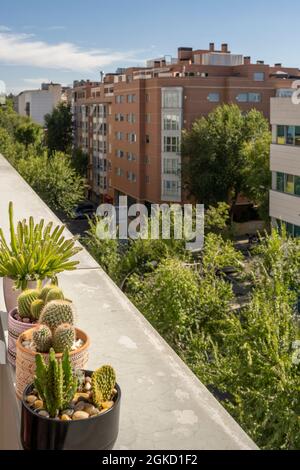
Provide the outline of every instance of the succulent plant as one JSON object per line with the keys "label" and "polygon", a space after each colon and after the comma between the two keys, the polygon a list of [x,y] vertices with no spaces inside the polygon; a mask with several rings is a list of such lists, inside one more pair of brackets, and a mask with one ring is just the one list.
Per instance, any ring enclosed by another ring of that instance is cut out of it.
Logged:
{"label": "succulent plant", "polygon": [[93,372],[92,377],[92,382],[93,402],[97,407],[101,407],[102,403],[110,400],[116,383],[116,375],[114,369],[108,365],[104,365],[99,369]]}
{"label": "succulent plant", "polygon": [[39,322],[46,325],[53,331],[54,331],[61,325],[65,323],[72,325],[74,325],[75,319],[75,311],[72,303],[68,301],[62,300],[56,300],[52,301],[45,305],[40,317]]}
{"label": "succulent plant", "polygon": [[18,298],[18,312],[20,317],[23,318],[27,318],[32,319],[31,306],[34,301],[38,299],[39,293],[39,291],[37,290],[28,289],[21,293],[19,297]]}
{"label": "succulent plant", "polygon": [[31,305],[31,318],[34,320],[39,320],[42,310],[44,306],[44,301],[41,299],[37,299],[33,301]]}
{"label": "succulent plant", "polygon": [[51,348],[49,355],[49,361],[47,366],[41,354],[37,354],[36,359],[36,371],[34,381],[34,385],[38,393],[44,404],[45,408],[48,412],[51,418],[55,418],[59,412],[66,408],[76,393],[78,383],[76,375],[73,373],[70,359],[69,352],[65,350],[62,360],[56,359],[54,350]]}
{"label": "succulent plant", "polygon": [[42,289],[39,295],[39,298],[43,300],[44,303],[46,303],[47,296],[49,292],[53,289],[57,287],[56,285],[52,284],[46,284]]}
{"label": "succulent plant", "polygon": [[38,352],[41,353],[48,353],[52,345],[52,333],[50,329],[45,325],[40,325],[33,331],[33,335],[32,337],[33,341],[35,344]]}
{"label": "succulent plant", "polygon": [[53,337],[53,347],[56,353],[62,353],[66,350],[70,350],[72,347],[74,343],[75,339],[75,329],[72,325],[68,324],[61,324],[55,331]]}
{"label": "succulent plant", "polygon": [[55,286],[56,287],[52,287],[49,291],[46,298],[46,303],[48,303],[54,300],[64,300],[64,295],[62,291],[59,287]]}

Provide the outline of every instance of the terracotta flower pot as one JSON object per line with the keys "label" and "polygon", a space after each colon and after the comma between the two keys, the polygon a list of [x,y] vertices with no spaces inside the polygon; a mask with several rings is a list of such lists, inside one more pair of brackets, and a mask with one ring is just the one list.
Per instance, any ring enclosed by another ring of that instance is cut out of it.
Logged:
{"label": "terracotta flower pot", "polygon": [[[15,281],[10,278],[7,277],[3,278],[3,286],[4,298],[7,312],[9,312],[14,309],[17,305],[17,300],[22,291],[21,289],[14,289],[14,282]],[[30,289],[35,289],[37,286],[37,281],[28,281],[27,288]],[[49,280],[47,279],[43,281],[43,284],[46,284]]]}
{"label": "terracotta flower pot", "polygon": [[12,309],[14,310],[9,311],[8,318],[8,361],[14,368],[16,364],[16,344],[17,340],[21,334],[28,330],[33,328],[33,324],[29,323],[24,323],[15,319],[14,316],[17,312],[17,308]]}
{"label": "terracotta flower pot", "polygon": [[[34,328],[31,328],[20,335],[16,344],[16,393],[18,398],[22,399],[23,394],[25,387],[33,382],[35,371],[35,358],[37,353],[22,346],[23,341],[31,341]],[[90,341],[88,336],[82,331],[76,328],[76,340],[81,339],[84,343],[82,347],[70,352],[70,359],[74,369],[85,369],[89,358],[89,351]],[[42,354],[42,355],[47,363],[49,354]],[[56,354],[56,358],[62,358],[62,354]]]}

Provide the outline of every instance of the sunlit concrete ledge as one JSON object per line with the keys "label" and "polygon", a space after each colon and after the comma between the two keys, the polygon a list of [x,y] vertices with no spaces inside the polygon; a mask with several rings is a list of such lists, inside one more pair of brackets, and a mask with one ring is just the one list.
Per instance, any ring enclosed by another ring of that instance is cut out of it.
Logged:
{"label": "sunlit concrete ledge", "polygon": [[[73,299],[78,311],[78,325],[88,333],[91,339],[91,346],[89,368],[93,369],[105,363],[110,363],[115,367],[122,392],[121,420],[119,437],[115,447],[116,450],[241,450],[258,449],[253,442],[167,344],[85,250],[78,255],[80,265],[77,271],[62,274],[59,279],[60,284],[68,297]],[[5,159],[0,154],[0,225],[8,235],[8,204],[11,199],[14,203],[16,220],[34,215],[36,221],[43,217],[47,221],[60,222],[56,217]],[[0,448],[19,448],[19,407],[13,394],[14,370],[8,365],[1,365],[0,370]],[[2,292],[2,286],[0,282],[0,340],[7,335],[6,316]]]}

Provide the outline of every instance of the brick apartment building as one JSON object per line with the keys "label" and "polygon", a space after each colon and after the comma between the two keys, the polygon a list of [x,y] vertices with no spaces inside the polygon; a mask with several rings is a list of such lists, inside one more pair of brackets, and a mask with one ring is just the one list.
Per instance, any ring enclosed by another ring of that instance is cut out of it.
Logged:
{"label": "brick apartment building", "polygon": [[300,78],[299,69],[282,67],[282,64],[266,65],[262,60],[251,64],[251,58],[230,52],[226,43],[218,51],[212,42],[207,50],[196,50],[186,47],[179,48],[177,59],[167,57],[149,61],[146,67],[119,69],[114,73],[106,74],[100,82],[83,81],[74,83],[73,94],[73,106],[75,125],[75,145],[81,148],[89,154],[88,174],[90,190],[90,198],[97,202],[104,201],[117,203],[119,195],[127,195],[130,203],[138,201],[147,203],[182,202],[187,196],[181,182],[181,133],[183,128],[189,128],[196,119],[209,113],[217,106],[223,103],[237,103],[244,112],[256,107],[270,120],[270,98],[287,94],[293,81]]}

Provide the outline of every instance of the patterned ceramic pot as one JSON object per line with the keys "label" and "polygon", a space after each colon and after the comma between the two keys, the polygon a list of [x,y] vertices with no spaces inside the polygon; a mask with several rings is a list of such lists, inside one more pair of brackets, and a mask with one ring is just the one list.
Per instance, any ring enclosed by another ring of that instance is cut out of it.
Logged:
{"label": "patterned ceramic pot", "polygon": [[32,323],[24,323],[15,319],[14,316],[17,312],[17,308],[15,308],[9,312],[8,317],[8,361],[14,368],[16,364],[16,344],[17,340],[21,334],[33,327]]}
{"label": "patterned ceramic pot", "polygon": [[[35,371],[35,358],[37,353],[22,346],[23,341],[31,341],[34,328],[31,328],[20,335],[16,344],[16,393],[18,398],[22,399],[23,394],[25,387],[33,382]],[[90,341],[88,336],[82,331],[76,328],[76,340],[81,339],[83,342],[83,346],[74,351],[70,351],[70,359],[74,369],[85,369],[89,358],[89,353]],[[49,355],[47,354],[42,354],[42,355],[47,363]],[[56,354],[56,358],[62,358],[62,354]]]}

